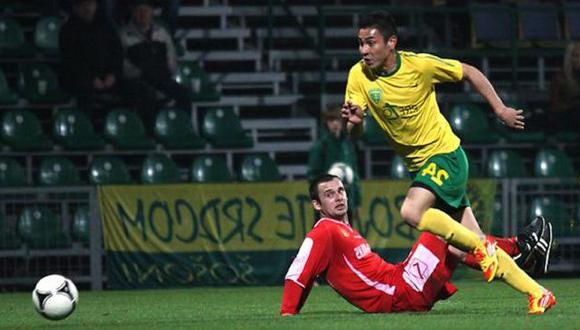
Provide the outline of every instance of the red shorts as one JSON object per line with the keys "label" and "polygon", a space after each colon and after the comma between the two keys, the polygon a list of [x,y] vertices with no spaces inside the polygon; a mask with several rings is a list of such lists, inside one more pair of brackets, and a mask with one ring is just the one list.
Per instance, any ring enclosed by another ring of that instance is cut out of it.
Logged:
{"label": "red shorts", "polygon": [[392,308],[393,312],[402,311],[425,311],[430,310],[436,301],[450,297],[457,290],[449,281],[458,262],[457,258],[448,252],[448,244],[433,234],[427,233],[422,233],[417,241],[414,245],[408,257],[400,264],[398,264],[399,272],[396,277],[396,291]]}

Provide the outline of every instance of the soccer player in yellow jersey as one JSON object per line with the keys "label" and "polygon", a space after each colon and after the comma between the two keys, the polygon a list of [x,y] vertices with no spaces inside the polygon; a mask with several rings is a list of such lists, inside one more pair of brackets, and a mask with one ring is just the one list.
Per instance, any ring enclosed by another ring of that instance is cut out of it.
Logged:
{"label": "soccer player in yellow jersey", "polygon": [[401,208],[401,217],[410,225],[422,231],[427,231],[438,236],[465,253],[471,253],[479,263],[487,281],[491,281],[496,277],[501,278],[517,290],[529,295],[529,313],[540,314],[556,303],[552,293],[541,286],[520,269],[508,255],[485,238],[475,218],[466,195],[466,187],[468,175],[468,160],[460,145],[460,140],[453,132],[448,122],[440,112],[436,99],[435,85],[442,82],[457,82],[465,80],[490,104],[497,117],[508,126],[515,129],[524,129],[522,111],[505,106],[488,79],[476,68],[456,60],[444,59],[428,54],[419,54],[396,50],[397,40],[396,26],[390,14],[382,11],[371,13],[361,19],[358,32],[359,52],[363,58],[350,69],[341,116],[347,121],[347,129],[354,137],[362,132],[363,115],[372,115],[385,133],[396,152],[405,160],[408,169],[415,177]]}

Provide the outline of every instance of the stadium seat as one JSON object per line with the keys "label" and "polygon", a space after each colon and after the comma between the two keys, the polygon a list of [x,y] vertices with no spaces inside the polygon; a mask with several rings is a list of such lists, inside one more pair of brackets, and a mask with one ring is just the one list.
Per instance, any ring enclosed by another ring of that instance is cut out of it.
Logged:
{"label": "stadium seat", "polygon": [[17,231],[20,238],[32,249],[61,248],[70,246],[70,238],[64,232],[61,224],[49,208],[38,206],[26,206],[18,216]]}
{"label": "stadium seat", "polygon": [[35,104],[47,104],[62,103],[68,101],[69,98],[63,92],[57,76],[51,67],[46,64],[40,63],[22,63],[18,65],[18,84],[19,92],[28,102]]}
{"label": "stadium seat", "polygon": [[10,228],[10,227],[6,222],[2,213],[0,213],[0,250],[16,249],[20,247],[20,243],[15,231],[14,228]]}
{"label": "stadium seat", "polygon": [[53,146],[53,142],[43,133],[41,125],[37,117],[30,111],[23,109],[16,109],[5,112],[2,117],[2,125],[1,136],[4,142],[12,149],[18,151],[45,150],[50,150]]}
{"label": "stadium seat", "polygon": [[71,150],[96,150],[103,149],[105,143],[102,137],[101,137],[96,134],[92,123],[86,114],[78,109],[69,108],[67,109],[59,109],[56,114],[53,123],[53,136],[56,141],[66,149]]}
{"label": "stadium seat", "polygon": [[105,137],[113,144],[115,148],[122,150],[147,150],[152,149],[156,146],[153,140],[146,136],[144,125],[142,120],[136,112],[125,109],[117,109],[108,113],[105,124]]}
{"label": "stadium seat", "polygon": [[560,150],[546,148],[537,152],[535,159],[535,177],[575,177],[575,171],[572,162],[565,152]]}
{"label": "stadium seat", "polygon": [[282,178],[278,169],[277,165],[269,155],[265,153],[260,153],[258,154],[249,154],[244,156],[240,170],[240,178],[242,181],[257,182],[280,181]]}
{"label": "stadium seat", "polygon": [[509,47],[516,41],[515,24],[515,18],[511,9],[508,5],[480,4],[474,4],[470,6],[472,30],[472,47]]}
{"label": "stadium seat", "polygon": [[364,128],[362,133],[361,140],[368,146],[387,146],[388,141],[384,132],[374,118],[368,113],[364,118]]}
{"label": "stadium seat", "polygon": [[178,67],[174,79],[180,84],[188,88],[193,94],[194,101],[205,101],[203,102],[217,101],[220,99],[220,95],[216,90],[205,71],[201,68],[197,62],[189,61],[182,61],[178,63]]}
{"label": "stadium seat", "polygon": [[531,204],[529,213],[529,218],[532,219],[536,216],[543,216],[553,224],[553,233],[555,237],[562,237],[571,236],[576,231],[574,220],[565,203],[551,196],[540,196],[535,198],[534,198]]}
{"label": "stadium seat", "polygon": [[6,79],[6,77],[3,70],[0,69],[0,105],[13,105],[17,103],[19,99],[17,94],[13,93]]}
{"label": "stadium seat", "polygon": [[71,230],[73,240],[81,243],[85,246],[89,246],[90,236],[90,226],[91,218],[87,207],[79,207],[74,214],[72,226],[72,232]]}
{"label": "stadium seat", "polygon": [[487,168],[487,176],[493,178],[506,178],[525,177],[529,176],[524,164],[523,160],[519,154],[514,151],[508,150],[499,150],[491,153],[488,159]]}
{"label": "stadium seat", "polygon": [[62,17],[51,16],[42,18],[37,22],[34,35],[34,45],[44,53],[48,55],[57,55],[59,51],[59,35],[60,29],[63,23]]}
{"label": "stadium seat", "polygon": [[34,55],[34,48],[26,41],[23,28],[16,20],[10,18],[0,17],[0,57],[11,58],[19,58]]}
{"label": "stadium seat", "polygon": [[486,144],[497,143],[499,140],[499,135],[491,129],[486,115],[477,104],[469,103],[465,104],[458,104],[453,107],[451,111],[449,121],[453,129],[465,143],[482,143]]}
{"label": "stadium seat", "polygon": [[196,134],[192,125],[192,121],[190,115],[181,109],[169,109],[162,111],[157,115],[155,125],[155,133],[156,139],[164,145],[166,149],[174,150],[175,149],[200,149],[205,147],[205,141]]}
{"label": "stadium seat", "polygon": [[394,156],[392,160],[390,173],[390,177],[393,179],[408,179],[410,178],[409,173],[402,158],[399,156]]}
{"label": "stadium seat", "polygon": [[517,8],[519,20],[519,36],[521,40],[533,43],[534,46],[545,47],[564,47],[565,43],[562,39],[562,34],[560,29],[559,14],[559,8],[553,4],[518,4]]}
{"label": "stadium seat", "polygon": [[101,156],[92,161],[89,166],[89,182],[92,184],[126,184],[131,183],[130,175],[127,167],[123,160],[117,157],[111,156]]}
{"label": "stadium seat", "polygon": [[203,137],[207,139],[214,148],[249,148],[253,147],[253,140],[243,131],[239,117],[235,114],[231,108],[213,108],[208,110],[204,117],[202,129]]}
{"label": "stadium seat", "polygon": [[45,186],[54,186],[77,185],[82,184],[77,167],[73,163],[70,159],[60,156],[52,156],[42,159],[40,164],[38,178],[39,184]]}
{"label": "stadium seat", "polygon": [[0,157],[0,187],[4,187],[23,186],[27,184],[25,172],[23,168],[19,162],[14,159],[5,157]]}
{"label": "stadium seat", "polygon": [[229,182],[233,181],[232,175],[227,165],[225,160],[222,156],[214,155],[206,155],[204,156],[200,156],[195,159],[191,167],[191,178],[192,182]]}
{"label": "stadium seat", "polygon": [[180,182],[180,175],[179,170],[175,162],[170,158],[162,154],[154,154],[147,157],[142,164],[141,173],[141,182],[147,184],[155,184],[178,183]]}

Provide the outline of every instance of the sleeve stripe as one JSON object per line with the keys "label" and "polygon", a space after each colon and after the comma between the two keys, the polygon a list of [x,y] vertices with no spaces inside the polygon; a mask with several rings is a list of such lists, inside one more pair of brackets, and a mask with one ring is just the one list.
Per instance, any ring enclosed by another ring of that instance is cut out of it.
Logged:
{"label": "sleeve stripe", "polygon": [[[284,279],[295,281],[293,282],[299,283],[298,280],[302,273],[306,264],[311,251],[313,246],[313,240],[307,236],[302,244],[298,253],[298,254],[292,263]],[[303,285],[300,286],[304,287]]]}

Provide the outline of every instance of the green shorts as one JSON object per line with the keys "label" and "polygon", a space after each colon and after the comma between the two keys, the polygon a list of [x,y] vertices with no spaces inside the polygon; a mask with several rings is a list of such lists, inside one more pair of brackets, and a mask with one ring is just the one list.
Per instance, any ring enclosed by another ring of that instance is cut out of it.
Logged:
{"label": "green shorts", "polygon": [[449,153],[432,156],[418,171],[413,173],[414,177],[413,182],[411,186],[423,187],[433,192],[437,198],[435,207],[439,208],[446,212],[450,212],[470,206],[470,202],[466,195],[469,166],[467,156],[460,146],[454,151]]}

